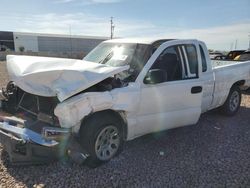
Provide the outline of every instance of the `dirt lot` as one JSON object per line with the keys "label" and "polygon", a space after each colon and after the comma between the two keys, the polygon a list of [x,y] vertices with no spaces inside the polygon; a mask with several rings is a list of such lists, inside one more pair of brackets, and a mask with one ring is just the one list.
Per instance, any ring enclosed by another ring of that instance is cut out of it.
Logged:
{"label": "dirt lot", "polygon": [[[196,125],[175,129],[152,135],[148,135],[130,142],[126,143],[123,153],[113,160],[106,164],[96,169],[89,169],[89,167],[59,162],[48,165],[15,167],[7,165],[6,156],[1,154],[3,149],[0,145],[0,152],[1,156],[0,165],[0,187],[87,187],[250,187],[250,92],[243,94],[243,100],[238,114],[231,118],[222,116],[216,111],[211,112],[204,114]],[[6,81],[5,68],[0,62],[0,88]]]}

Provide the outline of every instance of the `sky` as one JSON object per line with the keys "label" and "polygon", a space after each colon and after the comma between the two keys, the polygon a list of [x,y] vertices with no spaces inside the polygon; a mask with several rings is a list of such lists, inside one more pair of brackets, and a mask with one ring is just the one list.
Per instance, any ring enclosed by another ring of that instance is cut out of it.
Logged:
{"label": "sky", "polygon": [[114,16],[115,33],[115,37],[146,37],[163,38],[198,39],[204,41],[210,49],[220,50],[243,49],[249,48],[250,32],[250,0],[167,0],[0,0],[0,31],[32,32],[41,33],[66,34],[94,36],[110,36],[110,17]]}

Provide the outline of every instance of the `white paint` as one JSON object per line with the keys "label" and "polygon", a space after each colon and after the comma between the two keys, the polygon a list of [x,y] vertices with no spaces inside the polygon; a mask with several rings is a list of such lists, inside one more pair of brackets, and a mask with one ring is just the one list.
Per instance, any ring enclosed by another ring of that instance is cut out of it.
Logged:
{"label": "white paint", "polygon": [[54,111],[55,115],[59,118],[60,124],[62,127],[69,128],[77,124],[87,115],[94,112],[101,111],[107,109],[111,109],[119,111],[126,111],[128,116],[131,113],[135,113],[139,100],[138,100],[140,96],[139,93],[140,90],[138,85],[134,84],[131,84],[127,87],[115,89],[110,92],[98,92],[84,93],[76,96],[67,100],[62,103],[58,104]]}
{"label": "white paint", "polygon": [[147,73],[151,67],[157,59],[160,54],[167,48],[174,45],[185,44],[193,44],[197,45],[199,43],[195,40],[175,40],[164,43],[160,46],[152,56],[147,63],[138,77],[137,80],[141,85],[140,103],[137,115],[137,121],[135,133],[137,133],[133,136],[138,136],[149,133],[185,125],[195,124],[198,120],[201,114],[201,110],[202,92],[197,94],[191,94],[191,88],[197,86],[203,86],[202,80],[198,79],[194,79],[182,80],[166,82],[158,84],[148,85],[144,84],[143,81]]}
{"label": "white paint", "polygon": [[[70,127],[75,124],[80,125],[81,120],[90,113],[107,109],[126,112],[126,118],[128,126],[128,132],[127,139],[129,140],[145,134],[176,127],[194,124],[198,121],[201,113],[217,107],[225,102],[231,86],[237,81],[245,79],[250,87],[250,62],[240,64],[237,62],[222,66],[213,70],[208,53],[205,54],[207,62],[207,71],[203,73],[199,66],[199,79],[184,80],[169,82],[153,85],[147,85],[143,84],[143,80],[149,69],[163,50],[170,46],[180,44],[195,44],[197,48],[197,52],[200,53],[198,45],[201,45],[205,53],[207,49],[204,43],[196,40],[176,40],[163,43],[149,60],[138,77],[135,83],[129,85],[128,87],[116,89],[110,92],[96,93],[85,93],[70,99],[58,105],[55,110],[55,113],[59,118],[61,125],[65,127]],[[200,85],[203,87],[203,92],[195,95],[191,94],[191,88]],[[131,42],[131,39],[122,39],[123,42]],[[230,75],[234,75],[234,79],[228,79]],[[199,62],[201,62],[201,57],[198,53]],[[112,42],[121,42],[119,39]],[[150,42],[148,39],[148,43],[153,43],[153,40]]]}
{"label": "white paint", "polygon": [[[79,130],[80,124],[83,118],[87,115],[91,113],[108,109],[112,109],[119,112],[123,112],[125,118],[128,126],[128,132],[127,139],[130,140],[136,137],[149,133],[166,129],[193,124],[197,122],[201,113],[222,105],[225,101],[232,85],[236,82],[241,80],[245,80],[245,85],[250,87],[250,61],[241,63],[237,62],[224,65],[217,63],[218,67],[212,66],[206,47],[204,43],[196,40],[172,40],[164,43],[157,49],[148,61],[134,83],[130,83],[127,87],[115,89],[111,91],[101,92],[83,93],[66,100],[67,98],[95,84],[128,68],[126,67],[116,68],[78,60],[72,60],[53,58],[37,58],[13,56],[8,56],[8,69],[11,74],[11,77],[20,87],[39,95],[57,96],[61,101],[65,101],[58,104],[54,111],[59,120],[62,127],[71,128],[73,126],[75,131]],[[168,47],[181,44],[192,44],[196,46],[199,64],[198,71],[199,78],[175,81],[152,85],[146,85],[142,82],[150,68],[160,54]],[[199,48],[200,44],[206,54],[207,70],[204,74],[201,68],[201,58]],[[195,94],[191,94],[191,88],[195,86],[202,86],[203,92]],[[22,62],[20,67],[17,62]],[[137,40],[133,39],[134,43]],[[117,42],[117,39],[112,42]]]}
{"label": "white paint", "polygon": [[128,69],[128,66],[120,67],[113,67],[101,64],[96,63],[88,62],[81,60],[58,58],[39,57],[25,56],[19,56],[7,55],[7,67],[11,80],[15,82],[21,89],[30,93],[37,95],[50,97],[51,96],[57,96],[61,102],[74,95],[92,86],[101,81],[118,73]]}
{"label": "white paint", "polygon": [[250,87],[250,61],[245,61],[247,62],[236,62],[233,64],[231,63],[229,64],[216,67],[213,68],[214,76],[215,74],[215,79],[214,96],[212,104],[208,110],[215,108],[219,106],[223,105],[226,100],[232,85],[238,81],[245,80],[245,88]]}

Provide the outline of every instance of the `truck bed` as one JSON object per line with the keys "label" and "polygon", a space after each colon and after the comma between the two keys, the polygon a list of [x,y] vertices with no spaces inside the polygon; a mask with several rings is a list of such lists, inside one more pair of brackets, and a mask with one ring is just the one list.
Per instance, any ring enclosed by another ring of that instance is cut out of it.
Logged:
{"label": "truck bed", "polygon": [[215,80],[214,87],[214,95],[212,104],[210,108],[211,109],[221,106],[225,102],[229,92],[232,85],[238,82],[242,82],[238,85],[241,85],[241,89],[244,90],[248,89],[250,86],[250,61],[243,61],[245,62],[239,61],[224,61],[212,60],[211,62]]}
{"label": "truck bed", "polygon": [[214,70],[215,76],[215,82],[221,81],[227,79],[227,83],[228,82],[232,81],[232,83],[235,83],[235,80],[243,80],[245,81],[245,85],[244,83],[246,90],[249,86],[250,88],[250,61],[219,61],[217,60],[213,61],[214,60],[211,61],[213,72]]}
{"label": "truck bed", "polygon": [[231,65],[236,64],[242,63],[245,61],[241,61],[227,60],[211,60],[212,67],[214,68],[218,67]]}

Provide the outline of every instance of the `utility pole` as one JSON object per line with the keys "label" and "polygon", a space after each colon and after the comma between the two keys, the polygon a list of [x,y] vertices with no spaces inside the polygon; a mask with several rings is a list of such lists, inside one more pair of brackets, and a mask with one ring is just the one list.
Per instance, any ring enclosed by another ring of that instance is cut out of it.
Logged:
{"label": "utility pole", "polygon": [[250,51],[250,31],[248,35],[249,39],[249,48],[248,48]]}
{"label": "utility pole", "polygon": [[111,25],[111,39],[113,39],[114,35],[114,29],[115,27],[113,22],[113,18],[112,16],[110,21]]}
{"label": "utility pole", "polygon": [[237,40],[236,38],[235,47],[235,51],[237,48],[238,38]]}
{"label": "utility pole", "polygon": [[70,37],[70,45],[71,53],[71,57],[69,58],[72,58],[72,36],[71,29],[71,25],[69,25],[69,29]]}

